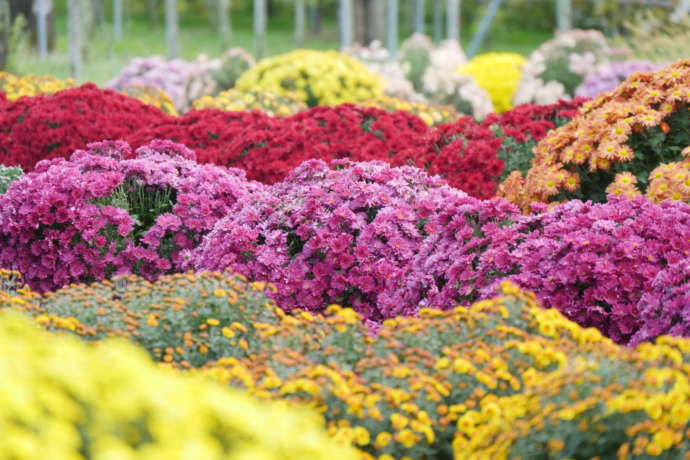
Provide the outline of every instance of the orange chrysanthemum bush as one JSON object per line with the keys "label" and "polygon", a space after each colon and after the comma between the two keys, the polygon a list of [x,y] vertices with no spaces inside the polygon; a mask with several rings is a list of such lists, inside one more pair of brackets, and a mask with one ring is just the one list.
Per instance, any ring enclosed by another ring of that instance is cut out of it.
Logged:
{"label": "orange chrysanthemum bush", "polygon": [[615,90],[583,105],[579,114],[569,123],[550,132],[535,148],[535,157],[526,177],[517,172],[512,173],[500,187],[499,193],[528,212],[532,202],[557,202],[572,199],[582,199],[603,202],[608,194],[624,195],[630,197],[643,194],[655,201],[670,199],[690,201],[690,60],[682,60],[657,72],[633,74]]}
{"label": "orange chrysanthemum bush", "polygon": [[[403,317],[386,321],[377,332],[368,331],[355,311],[332,306],[322,315],[264,307],[259,285],[247,285],[241,278],[214,274],[164,276],[154,286],[132,277],[87,286],[72,286],[44,298],[23,288],[10,276],[0,277],[11,289],[0,292],[0,308],[28,312],[46,329],[75,332],[89,340],[108,335],[122,335],[149,348],[155,333],[176,358],[176,341],[182,349],[188,333],[209,343],[208,357],[219,352],[225,356],[192,372],[244,390],[260,398],[313,407],[321,412],[330,436],[353,444],[365,454],[362,458],[521,458],[525,460],[549,458],[630,458],[682,458],[690,449],[690,340],[664,337],[633,349],[618,346],[593,329],[584,329],[563,317],[556,309],[542,309],[532,297],[506,282],[495,299],[445,311],[422,309],[417,317]],[[246,347],[226,330],[241,334],[251,345]],[[134,314],[137,301],[146,309]],[[227,302],[234,295],[243,300]],[[255,297],[254,305],[245,299]]]}

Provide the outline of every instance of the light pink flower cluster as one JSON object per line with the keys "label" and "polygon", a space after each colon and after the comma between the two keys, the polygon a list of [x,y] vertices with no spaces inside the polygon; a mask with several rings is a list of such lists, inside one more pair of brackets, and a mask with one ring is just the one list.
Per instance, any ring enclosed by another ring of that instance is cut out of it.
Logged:
{"label": "light pink flower cluster", "polygon": [[72,282],[99,280],[124,272],[134,272],[150,278],[180,269],[184,261],[181,257],[181,251],[194,248],[201,239],[238,199],[259,186],[246,181],[243,171],[196,163],[194,153],[182,145],[167,141],[155,140],[136,151],[136,156],[125,142],[103,142],[90,144],[88,150],[76,151],[68,161],[63,158],[38,162],[35,170],[13,183],[6,194],[0,196],[0,267],[20,271],[31,287],[42,291],[55,289]]}

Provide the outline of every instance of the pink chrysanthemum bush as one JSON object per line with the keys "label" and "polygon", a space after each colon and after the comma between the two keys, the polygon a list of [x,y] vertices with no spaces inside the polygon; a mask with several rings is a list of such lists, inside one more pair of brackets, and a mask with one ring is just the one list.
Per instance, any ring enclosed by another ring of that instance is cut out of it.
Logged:
{"label": "pink chrysanthemum bush", "polygon": [[167,141],[155,140],[133,152],[127,143],[116,141],[93,143],[85,150],[78,150],[67,160],[63,158],[39,162],[34,172],[26,175],[12,184],[6,194],[0,196],[0,267],[21,271],[30,287],[42,291],[55,289],[72,282],[99,280],[117,274],[131,272],[150,278],[180,269],[184,261],[180,252],[195,248],[201,239],[238,199],[259,186],[245,180],[244,171],[196,163],[194,152],[182,145]]}
{"label": "pink chrysanthemum bush", "polygon": [[641,197],[633,200],[611,196],[608,203],[596,204],[589,202],[571,201],[521,223],[522,231],[529,231],[510,251],[509,257],[516,266],[516,273],[510,277],[522,287],[534,291],[545,306],[556,308],[583,327],[596,327],[604,334],[619,343],[626,343],[639,327],[640,321],[637,305],[642,295],[648,290],[659,271],[685,257],[690,249],[690,207],[683,203],[665,202],[657,205]]}
{"label": "pink chrysanthemum bush", "polygon": [[638,309],[641,323],[639,329],[630,341],[633,346],[645,341],[651,341],[660,336],[665,335],[684,337],[690,337],[690,259],[686,258],[660,271],[657,275],[651,287],[643,296],[638,305]]}
{"label": "pink chrysanthemum bush", "polygon": [[451,197],[465,196],[464,192],[451,188],[437,176],[429,176],[422,170],[408,166],[392,168],[382,162],[353,163],[347,160],[337,160],[328,164],[320,160],[310,160],[292,171],[284,181],[277,183],[242,200],[214,229],[191,256],[198,270],[222,270],[230,267],[250,278],[273,282],[278,290],[273,297],[283,309],[289,310],[300,307],[318,312],[333,303],[353,307],[369,320],[375,321],[411,312],[396,308],[378,309],[379,297],[389,283],[395,282],[423,239],[425,222],[443,207]]}
{"label": "pink chrysanthemum bush", "polygon": [[547,212],[544,205],[537,205],[540,214],[520,217],[516,209],[500,201],[475,204],[457,199],[427,224],[430,234],[410,262],[398,300],[409,309],[414,304],[446,309],[493,296],[497,283],[508,278],[525,289],[532,290],[546,307],[555,308],[584,327],[595,327],[618,343],[626,343],[641,325],[638,303],[659,272],[684,257],[690,250],[690,207],[683,203],[665,202],[657,205],[642,198],[631,200],[612,196],[610,203],[596,204],[573,201],[562,204]]}
{"label": "pink chrysanthemum bush", "polygon": [[392,305],[405,305],[408,311],[420,306],[444,310],[451,309],[460,304],[467,305],[481,298],[481,290],[491,284],[492,280],[505,276],[514,269],[509,259],[492,261],[492,253],[506,254],[508,250],[498,251],[500,245],[516,241],[517,232],[513,225],[522,218],[518,209],[504,200],[483,201],[468,196],[449,199],[440,211],[425,226],[429,233],[408,265],[399,285],[393,285],[385,298]]}

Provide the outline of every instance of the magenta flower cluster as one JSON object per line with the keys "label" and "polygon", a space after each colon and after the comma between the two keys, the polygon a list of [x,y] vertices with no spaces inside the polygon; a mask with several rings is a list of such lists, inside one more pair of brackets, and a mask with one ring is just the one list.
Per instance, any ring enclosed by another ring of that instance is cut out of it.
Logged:
{"label": "magenta flower cluster", "polygon": [[399,285],[393,285],[385,300],[392,305],[404,305],[407,311],[419,306],[441,309],[448,309],[460,305],[468,305],[481,297],[481,290],[489,285],[493,280],[511,273],[514,267],[505,256],[508,252],[506,246],[516,240],[515,223],[522,219],[518,209],[502,199],[483,201],[467,196],[447,200],[443,208],[426,224],[427,236],[408,265]]}
{"label": "magenta flower cluster", "polygon": [[167,141],[156,140],[132,153],[127,143],[110,141],[90,144],[87,150],[76,151],[69,160],[60,158],[38,162],[35,170],[13,183],[6,194],[0,196],[0,267],[19,270],[32,288],[42,291],[52,290],[72,282],[100,280],[122,272],[134,272],[150,278],[180,269],[185,262],[180,253],[197,247],[203,237],[237,200],[261,186],[246,181],[243,171],[196,163],[194,153],[183,145]]}
{"label": "magenta flower cluster", "polygon": [[441,210],[449,199],[465,197],[465,193],[447,186],[443,180],[414,167],[391,167],[381,162],[367,162],[355,163],[348,160],[337,160],[328,164],[320,160],[310,160],[293,170],[285,180],[263,189],[244,199],[221,221],[192,255],[198,270],[221,270],[229,267],[251,278],[269,281],[276,285],[275,299],[283,309],[304,308],[318,311],[332,303],[351,306],[373,322],[401,314],[412,314],[415,309],[405,310],[380,298],[397,282],[425,236],[424,224]]}
{"label": "magenta flower cluster", "polygon": [[690,337],[690,258],[686,258],[671,265],[658,273],[651,286],[643,296],[638,304],[638,308],[640,319],[640,327],[630,342],[631,346],[646,341],[650,341],[661,335],[669,335],[683,337]]}

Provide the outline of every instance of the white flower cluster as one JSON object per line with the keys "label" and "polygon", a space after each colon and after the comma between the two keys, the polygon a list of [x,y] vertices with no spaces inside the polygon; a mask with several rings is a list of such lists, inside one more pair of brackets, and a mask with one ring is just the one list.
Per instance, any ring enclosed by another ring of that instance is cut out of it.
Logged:
{"label": "white flower cluster", "polygon": [[398,61],[390,59],[390,55],[387,49],[382,46],[379,41],[373,41],[369,46],[353,45],[341,50],[346,53],[362,62],[370,71],[379,75],[383,81],[385,94],[389,96],[417,102],[423,102],[424,98],[416,92],[412,84],[405,76],[403,69]]}
{"label": "white flower cluster", "polygon": [[530,55],[529,59],[523,68],[522,78],[514,99],[514,105],[530,102],[540,104],[549,104],[554,103],[559,99],[569,99],[574,96],[575,89],[581,84],[588,73],[601,66],[617,60],[623,59],[626,55],[624,51],[611,46],[604,35],[598,30],[572,30],[559,33],[552,39],[544,43]]}
{"label": "white flower cluster", "polygon": [[471,75],[457,73],[457,69],[467,61],[463,51],[456,41],[444,41],[429,54],[429,63],[422,77],[422,84],[423,92],[431,101],[441,104],[453,106],[461,112],[470,114],[481,120],[494,110],[490,97],[486,91],[480,87]]}

